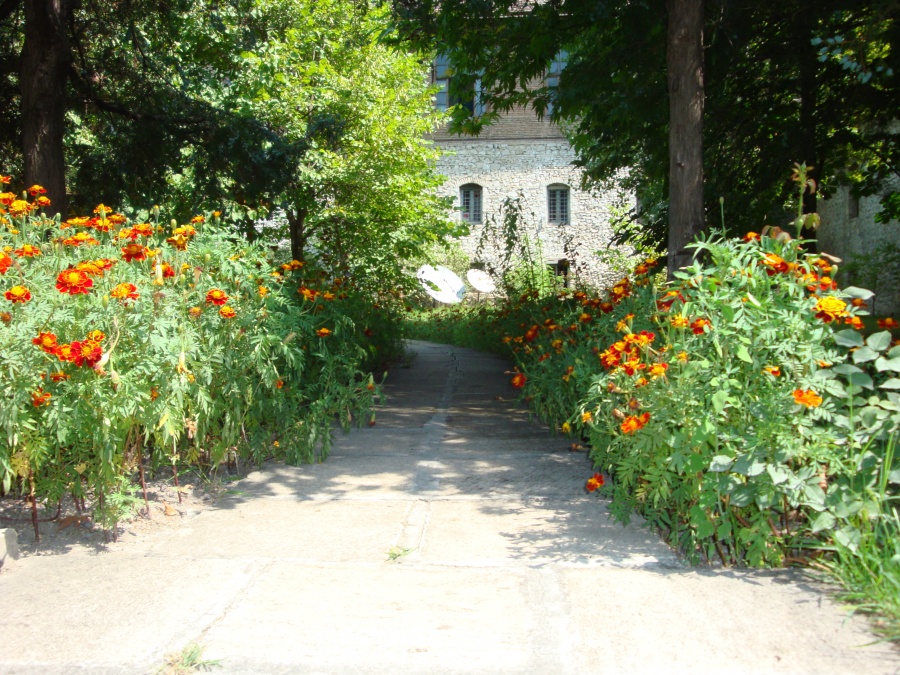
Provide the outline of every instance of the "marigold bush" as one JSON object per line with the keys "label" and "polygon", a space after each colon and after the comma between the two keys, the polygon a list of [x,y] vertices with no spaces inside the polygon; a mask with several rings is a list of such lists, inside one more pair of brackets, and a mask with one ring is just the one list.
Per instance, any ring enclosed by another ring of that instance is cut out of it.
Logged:
{"label": "marigold bush", "polygon": [[612,497],[611,514],[624,522],[637,512],[666,534],[670,542],[691,556],[752,565],[775,565],[808,556],[813,549],[835,542],[854,544],[867,516],[878,512],[875,485],[892,485],[884,476],[899,477],[883,448],[900,423],[900,378],[900,348],[892,348],[889,332],[862,338],[867,291],[851,288],[839,290],[834,280],[837,269],[824,257],[805,253],[799,242],[757,236],[738,241],[712,237],[698,243],[698,263],[677,273],[675,283],[665,285],[655,273],[655,261],[646,261],[604,293],[582,289],[548,298],[529,293],[495,308],[452,308],[410,319],[417,337],[479,340],[508,348],[516,363],[521,395],[544,420],[561,430],[589,440],[595,467],[613,478],[602,489]]}
{"label": "marigold bush", "polygon": [[146,463],[214,467],[234,450],[255,462],[274,455],[295,463],[321,459],[328,454],[335,419],[345,426],[368,420],[377,389],[369,372],[390,358],[400,347],[397,299],[295,261],[276,266],[268,249],[247,243],[200,215],[189,225],[161,225],[157,215],[150,223],[133,223],[101,204],[92,216],[61,220],[44,218],[36,200],[15,207],[7,192],[0,241],[0,283],[4,292],[0,317],[0,484],[6,493],[17,485],[37,501],[55,503],[67,495],[94,497],[98,520],[109,526],[121,516],[108,497]]}

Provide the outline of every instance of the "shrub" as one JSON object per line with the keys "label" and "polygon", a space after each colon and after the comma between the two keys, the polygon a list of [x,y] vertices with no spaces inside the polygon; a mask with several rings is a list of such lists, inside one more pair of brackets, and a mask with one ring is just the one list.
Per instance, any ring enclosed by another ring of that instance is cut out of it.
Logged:
{"label": "shrub", "polygon": [[366,372],[400,348],[396,300],[296,261],[275,265],[268,250],[235,237],[218,225],[218,214],[194,217],[190,224],[161,226],[157,208],[150,223],[132,223],[101,204],[91,218],[51,219],[38,215],[42,198],[36,185],[31,203],[6,192],[0,199],[6,208],[0,268],[6,283],[0,325],[0,481],[5,492],[18,482],[37,500],[58,501],[66,494],[94,496],[98,519],[109,526],[122,512],[113,508],[133,472],[147,459],[156,464],[216,466],[233,450],[255,461],[275,454],[291,462],[313,461],[327,456],[335,418],[344,426],[369,419],[376,384]]}

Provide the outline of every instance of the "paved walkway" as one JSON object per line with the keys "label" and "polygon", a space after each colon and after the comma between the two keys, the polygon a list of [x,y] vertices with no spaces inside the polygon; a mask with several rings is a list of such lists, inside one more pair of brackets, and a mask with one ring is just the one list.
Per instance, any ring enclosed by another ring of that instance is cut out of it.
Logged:
{"label": "paved walkway", "polygon": [[840,673],[873,675],[900,672],[898,653],[888,646],[861,647],[872,640],[861,621],[850,619],[794,571],[716,571],[686,567],[657,537],[635,524],[626,528],[608,521],[602,499],[581,489],[591,470],[587,458],[510,406],[511,391],[502,361],[470,350],[413,342],[417,357],[410,368],[392,371],[377,426],[339,436],[331,457],[324,464],[300,467],[268,466],[239,482],[235,493],[173,532],[161,532],[109,552],[26,557],[0,575],[0,673],[151,673],[192,641],[205,646],[204,658],[221,659],[223,673],[559,673]]}

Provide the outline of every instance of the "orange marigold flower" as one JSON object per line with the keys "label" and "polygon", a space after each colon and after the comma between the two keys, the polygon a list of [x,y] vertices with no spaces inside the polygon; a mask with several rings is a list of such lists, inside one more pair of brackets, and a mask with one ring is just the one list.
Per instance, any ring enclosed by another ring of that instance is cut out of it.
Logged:
{"label": "orange marigold flower", "polygon": [[656,363],[649,367],[648,373],[654,378],[664,377],[668,368],[668,363]]}
{"label": "orange marigold flower", "polygon": [[278,389],[282,389],[284,385],[284,381],[282,379],[278,379],[275,383],[275,387]]}
{"label": "orange marigold flower", "polygon": [[895,319],[891,317],[888,317],[883,319],[877,319],[877,324],[879,328],[886,330],[900,328],[900,323]]}
{"label": "orange marigold flower", "polygon": [[224,305],[219,309],[219,313],[222,317],[227,319],[231,319],[236,317],[236,313],[234,309],[228,305]]}
{"label": "orange marigold flower", "polygon": [[93,213],[97,214],[103,217],[107,215],[112,213],[114,209],[105,205],[101,203],[93,210]]}
{"label": "orange marigold flower", "polygon": [[0,322],[1,320],[4,324],[8,324],[10,323],[12,319],[12,315],[8,312],[0,312]]}
{"label": "orange marigold flower", "polygon": [[522,373],[518,373],[513,376],[511,382],[512,386],[518,389],[523,388],[528,378]]}
{"label": "orange marigold flower", "polygon": [[201,215],[197,215],[192,218],[190,222],[194,224],[199,224],[205,222],[205,217]]}
{"label": "orange marigold flower", "polygon": [[12,176],[8,175],[0,175],[0,184],[7,184],[11,182],[12,178]]}
{"label": "orange marigold flower", "polygon": [[673,327],[678,328],[684,328],[688,327],[689,323],[688,318],[684,316],[679,314],[674,316],[670,319],[670,323]]}
{"label": "orange marigold flower", "polygon": [[151,402],[156,400],[159,396],[159,392],[156,386],[150,388],[150,396]]}
{"label": "orange marigold flower", "polygon": [[48,207],[51,205],[51,201],[48,197],[44,196],[40,196],[35,200],[35,204],[40,207]]}
{"label": "orange marigold flower", "polygon": [[673,303],[677,300],[684,302],[684,298],[680,292],[676,290],[670,290],[662,296],[663,297],[656,301],[658,311],[668,311]]}
{"label": "orange marigold flower", "polygon": [[54,382],[59,382],[64,381],[70,379],[70,375],[69,375],[62,371],[58,371],[50,374],[50,379]]}
{"label": "orange marigold flower", "polygon": [[852,328],[856,330],[861,330],[865,327],[860,317],[854,316],[848,316],[844,318],[844,323]]}
{"label": "orange marigold flower", "polygon": [[79,342],[75,341],[70,344],[74,363],[79,367],[85,365],[92,368],[101,358],[103,354],[101,346],[97,343],[87,340]]}
{"label": "orange marigold flower", "polygon": [[129,244],[122,248],[123,259],[127,262],[146,260],[148,252],[147,247],[136,243],[134,244]]}
{"label": "orange marigold flower", "polygon": [[32,297],[29,289],[21,285],[16,285],[5,292],[5,298],[14,304],[19,303],[23,304],[29,301]]}
{"label": "orange marigold flower", "polygon": [[318,292],[314,290],[308,288],[304,286],[301,286],[298,291],[305,299],[310,301],[314,300]]}
{"label": "orange marigold flower", "polygon": [[36,257],[42,255],[41,250],[36,246],[26,244],[21,247],[15,250],[14,253],[17,257]]}
{"label": "orange marigold flower", "polygon": [[744,235],[743,240],[746,242],[756,241],[760,241],[760,234],[752,231]]}
{"label": "orange marigold flower", "polygon": [[39,185],[36,184],[26,189],[27,193],[33,197],[35,197],[39,195],[46,194],[46,189]]}
{"label": "orange marigold flower", "polygon": [[601,302],[599,308],[605,313],[611,313],[614,309],[614,305],[609,302]]}
{"label": "orange marigold flower", "polygon": [[72,295],[81,294],[87,294],[93,285],[93,281],[84,271],[76,269],[69,269],[62,272],[58,275],[56,283],[56,289],[60,292]]}
{"label": "orange marigold flower", "polygon": [[638,416],[628,416],[620,425],[621,431],[625,434],[631,434],[644,427],[650,419],[650,412],[646,412]]}
{"label": "orange marigold flower", "polygon": [[787,273],[790,269],[790,265],[780,257],[772,253],[767,253],[762,262],[767,267],[766,271],[769,276],[773,276],[777,273]]}
{"label": "orange marigold flower", "polygon": [[678,361],[683,363],[688,361],[688,355],[685,351],[681,351],[675,356]]}
{"label": "orange marigold flower", "polygon": [[868,303],[866,303],[863,299],[859,298],[854,298],[850,301],[852,306],[858,308],[862,308],[864,309],[868,307]]}
{"label": "orange marigold flower", "polygon": [[60,361],[65,362],[75,362],[75,354],[72,344],[67,344],[63,343],[58,345],[55,351],[55,354]]}
{"label": "orange marigold flower", "polygon": [[332,334],[332,331],[329,329],[324,327],[315,331],[316,335],[320,337],[326,337]]}
{"label": "orange marigold flower", "polygon": [[776,366],[768,365],[763,368],[764,372],[775,377],[779,377],[782,373],[780,367]]}
{"label": "orange marigold flower", "polygon": [[176,234],[166,239],[165,241],[178,250],[185,251],[187,248],[189,238],[181,234]]}
{"label": "orange marigold flower", "polygon": [[0,274],[5,275],[8,269],[12,263],[12,258],[5,252],[0,252]]}
{"label": "orange marigold flower", "polygon": [[134,284],[128,283],[120,283],[111,290],[110,296],[119,300],[127,304],[127,300],[137,300],[139,297],[139,293],[137,293],[137,288]]}
{"label": "orange marigold flower", "polygon": [[202,309],[197,306],[189,308],[188,312],[191,317],[195,319],[200,317],[202,314]]}
{"label": "orange marigold flower", "polygon": [[42,405],[49,405],[49,402],[52,396],[49,392],[45,392],[40,388],[39,388],[31,393],[32,402],[35,407],[39,407]]}
{"label": "orange marigold flower", "polygon": [[710,321],[706,319],[702,318],[698,318],[693,322],[690,325],[692,331],[695,335],[699,335],[704,333],[706,327],[712,328]]}
{"label": "orange marigold flower", "polygon": [[40,347],[46,353],[54,354],[58,344],[56,335],[51,332],[40,332],[37,337],[32,339],[32,343]]}
{"label": "orange marigold flower", "polygon": [[221,306],[225,305],[228,301],[228,297],[226,293],[220,289],[214,288],[207,292],[205,299],[206,303]]}
{"label": "orange marigold flower", "polygon": [[269,294],[269,289],[267,287],[260,285],[257,290],[258,295],[261,297],[265,297]]}
{"label": "orange marigold flower", "polygon": [[99,241],[85,232],[80,232],[63,240],[63,244],[65,245],[77,247],[83,245],[98,245]]}
{"label": "orange marigold flower", "polygon": [[17,217],[25,216],[36,207],[23,200],[15,200],[8,206],[10,215]]}
{"label": "orange marigold flower", "polygon": [[590,411],[585,411],[582,413],[581,420],[582,418],[582,423],[587,424],[592,422],[593,418],[592,412]]}
{"label": "orange marigold flower", "polygon": [[98,344],[102,342],[106,337],[105,333],[99,330],[92,330],[87,334],[86,340],[98,343]]}
{"label": "orange marigold flower", "polygon": [[178,236],[189,238],[196,235],[196,230],[193,226],[189,225],[184,225],[173,230],[173,235]]}
{"label": "orange marigold flower", "polygon": [[593,492],[598,488],[604,485],[604,478],[602,474],[598,472],[588,479],[585,485],[585,490],[588,492]]}
{"label": "orange marigold flower", "polygon": [[818,407],[824,400],[812,389],[802,390],[804,389],[798,389],[793,392],[793,396],[795,403],[810,408]]}

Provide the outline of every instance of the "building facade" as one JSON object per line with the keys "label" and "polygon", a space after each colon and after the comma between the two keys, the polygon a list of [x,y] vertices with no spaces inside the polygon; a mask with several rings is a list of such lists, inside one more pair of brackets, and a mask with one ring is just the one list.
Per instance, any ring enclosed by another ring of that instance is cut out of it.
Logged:
{"label": "building facade", "polygon": [[[539,119],[533,110],[520,108],[506,114],[475,137],[453,134],[441,129],[431,137],[443,152],[436,169],[447,178],[439,194],[452,198],[455,205],[452,216],[467,223],[471,233],[460,242],[474,265],[495,269],[498,244],[489,245],[479,254],[478,249],[486,224],[501,217],[500,209],[506,198],[519,198],[524,209],[524,233],[532,244],[535,254],[560,274],[565,274],[569,284],[586,283],[606,286],[615,276],[596,254],[609,246],[612,235],[611,220],[620,197],[615,193],[588,192],[581,189],[581,171],[573,165],[575,154],[559,127],[546,119]],[[450,104],[445,65],[438,59],[432,72],[433,82],[440,88],[435,100],[438,108],[445,108]],[[478,87],[476,82],[475,98],[469,105],[479,114]],[[547,80],[555,75],[551,66]]]}

